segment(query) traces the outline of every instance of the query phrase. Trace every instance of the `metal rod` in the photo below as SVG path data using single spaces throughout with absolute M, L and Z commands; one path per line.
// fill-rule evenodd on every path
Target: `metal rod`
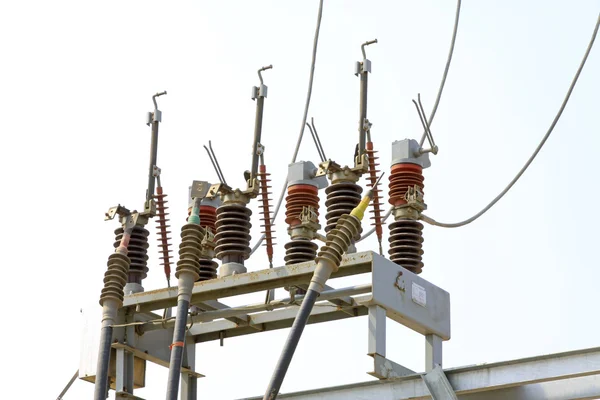
M 157 155 L 159 123 L 158 121 L 153 121 L 151 131 L 151 139 L 150 160 L 148 180 L 148 184 L 146 196 L 146 200 L 149 201 L 153 198 L 155 187 L 154 167 L 156 166 L 157 162 Z
M 258 150 L 258 145 L 260 144 L 262 131 L 263 112 L 264 108 L 264 97 L 258 95 L 256 106 L 255 124 L 254 133 L 253 151 L 252 158 L 251 175 L 251 179 L 256 178 L 258 170 L 258 163 L 259 159 Z
M 258 71 L 258 74 L 260 82 L 261 87 L 258 88 L 256 108 L 255 123 L 254 134 L 253 149 L 251 171 L 251 181 L 257 177 L 258 169 L 258 147 L 260 144 L 262 132 L 262 126 L 264 106 L 264 100 L 266 96 L 266 92 L 262 93 L 263 86 L 265 88 L 261 72 L 272 68 L 274 66 L 271 65 L 260 68 Z
M 209 149 L 206 145 L 202 146 L 204 147 L 207 153 L 215 171 L 220 182 L 226 184 L 226 182 L 218 164 L 216 157 L 212 151 L 212 145 L 209 151 Z M 209 145 L 211 145 L 210 141 L 209 140 Z
M 309 123 L 306 123 L 306 125 L 310 131 L 316 148 L 320 159 L 322 163 L 323 161 L 324 163 L 325 159 L 320 150 L 317 139 L 316 138 L 315 133 L 313 129 Z
M 258 74 L 261 85 L 264 84 L 261 72 L 263 71 L 274 68 L 273 67 L 272 63 L 271 65 L 262 67 L 258 70 Z
M 359 129 L 359 139 L 358 156 L 360 160 L 365 151 L 366 140 L 366 136 L 365 125 L 367 117 L 368 86 L 368 73 L 365 71 L 360 74 L 360 106 Z
M 368 76 L 367 63 L 368 61 L 366 57 L 365 47 L 372 44 L 377 43 L 377 39 L 365 42 L 361 46 L 361 50 L 363 57 L 360 74 L 360 107 L 359 130 L 358 155 L 357 153 L 358 160 L 360 160 L 365 152 L 366 136 L 367 107 L 368 87 Z
M 368 41 L 362 44 L 361 46 L 361 50 L 363 57 L 363 59 L 366 59 L 366 56 L 365 47 L 369 45 L 374 44 L 378 42 L 377 39 L 373 39 L 375 40 Z
M 316 127 L 314 124 L 314 119 L 315 118 L 311 117 L 311 122 L 312 128 L 314 131 L 315 136 L 318 143 L 318 146 L 320 150 L 320 152 L 324 160 L 328 159 L 327 158 L 324 152 L 324 150 L 319 137 Z
M 158 139 L 159 123 L 158 119 L 155 116 L 152 122 L 151 135 L 150 162 L 149 169 L 148 184 L 146 196 L 146 200 L 148 201 L 152 200 L 154 194 L 155 186 L 154 168 L 157 164 Z M 156 97 L 168 94 L 164 91 L 152 96 L 152 100 L 154 104 L 154 117 L 159 111 L 157 106 Z
M 432 132 L 431 132 L 429 123 L 425 117 L 426 116 L 424 108 L 422 104 L 421 99 L 420 93 L 418 93 L 418 103 L 421 110 L 422 116 L 423 114 L 425 126 L 428 133 L 428 137 L 430 141 L 431 148 L 435 147 L 435 143 L 433 137 Z
M 62 400 L 64 396 L 70 388 L 77 378 L 79 374 L 79 370 L 78 369 L 70 380 L 65 387 L 58 396 L 56 400 Z
M 286 298 L 272 301 L 268 304 L 261 303 L 257 303 L 244 306 L 234 307 L 218 310 L 202 312 L 189 318 L 189 323 L 200 323 L 207 322 L 219 319 L 225 319 L 248 314 L 292 306 L 304 300 L 304 295 L 297 295 L 294 299 L 290 298 Z M 319 301 L 328 301 L 343 298 L 349 296 L 362 294 L 372 292 L 372 284 L 362 284 L 338 289 L 334 289 L 323 291 L 319 297 Z M 173 327 L 176 322 L 172 319 L 167 321 L 163 320 L 153 321 L 146 323 L 139 323 L 139 326 L 143 324 L 146 331 L 169 328 Z
M 212 147 L 212 143 L 209 139 L 209 147 L 215 162 L 218 172 L 219 176 L 223 183 L 227 184 L 223 173 L 215 153 Z

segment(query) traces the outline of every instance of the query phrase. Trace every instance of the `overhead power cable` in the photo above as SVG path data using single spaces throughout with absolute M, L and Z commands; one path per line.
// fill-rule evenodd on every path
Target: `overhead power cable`
M 568 90 L 566 95 L 557 113 L 548 130 L 533 153 L 518 173 L 499 195 L 494 198 L 491 202 L 475 215 L 463 221 L 454 223 L 442 223 L 422 214 L 421 219 L 426 222 L 432 225 L 447 228 L 454 228 L 464 226 L 476 220 L 484 214 L 498 202 L 514 185 L 524 173 L 534 160 L 552 133 L 564 110 L 568 102 L 593 46 L 600 24 L 600 12 L 591 38 L 586 51 Z
M 456 8 L 454 24 L 451 42 L 445 67 L 441 82 L 439 87 L 434 105 L 426 125 L 430 127 L 436 114 L 441 98 L 451 63 L 453 55 L 456 39 L 459 22 L 461 6 L 461 0 L 458 0 Z M 365 239 L 375 232 L 376 228 L 373 228 L 362 235 L 358 241 L 361 241 Z M 420 146 L 422 146 L 427 135 L 427 130 L 425 129 L 420 142 Z M 391 208 L 382 219 L 382 223 L 386 221 L 391 214 L 392 210 Z
M 302 141 L 308 113 L 312 92 L 317 52 L 318 42 L 322 16 L 323 6 L 323 0 L 319 0 L 319 5 L 316 28 L 314 36 L 313 45 L 311 66 L 308 87 L 301 127 L 291 162 L 292 164 L 296 161 L 300 146 Z M 279 211 L 287 188 L 287 176 L 283 186 L 271 220 L 273 224 Z M 254 246 L 250 254 L 255 252 L 265 239 L 265 235 L 263 234 Z

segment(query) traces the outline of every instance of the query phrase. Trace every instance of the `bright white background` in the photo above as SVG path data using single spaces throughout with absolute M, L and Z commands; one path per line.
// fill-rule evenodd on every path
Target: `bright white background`
M 255 106 L 250 97 L 250 88 L 258 83 L 256 69 L 272 62 L 274 69 L 264 74 L 269 90 L 265 113 L 263 139 L 276 193 L 280 190 L 301 123 L 318 1 L 147 2 L 7 1 L 0 3 L 0 111 L 3 230 L 2 251 L 4 326 L 2 331 L 4 368 L 3 397 L 54 398 L 78 367 L 80 307 L 97 307 L 106 260 L 111 252 L 115 222 L 103 222 L 103 212 L 117 203 L 141 209 L 145 191 L 150 135 L 143 118 L 152 109 L 151 94 L 167 89 L 169 94 L 158 101 L 163 114 L 158 162 L 170 201 L 175 250 L 187 207 L 187 188 L 193 179 L 217 180 L 202 147 L 211 138 L 228 181 L 235 186 L 243 185 L 242 171 L 249 168 Z M 445 367 L 451 367 L 598 346 L 598 216 L 597 212 L 600 135 L 600 49 L 595 47 L 557 129 L 533 165 L 505 199 L 477 222 L 457 230 L 426 227 L 423 277 L 452 293 L 452 338 L 445 346 Z M 598 1 L 464 1 L 454 59 L 433 131 L 441 151 L 425 174 L 429 216 L 448 223 L 471 216 L 496 195 L 526 161 L 554 117 L 587 45 L 600 5 Z M 384 170 L 389 166 L 392 141 L 421 135 L 420 124 L 411 101 L 421 91 L 426 109 L 431 110 L 447 54 L 455 10 L 455 1 L 329 1 L 325 4 L 310 116 L 314 116 L 327 156 L 344 164 L 351 163 L 357 129 L 359 80 L 353 76 L 353 63 L 361 58 L 359 45 L 368 39 L 380 39 L 367 53 L 373 64 L 369 96 L 369 116 Z M 366 322 L 365 318 L 307 327 L 281 391 L 285 392 L 363 381 L 370 366 L 366 351 Z M 199 382 L 199 399 L 226 399 L 262 395 L 288 331 L 279 331 L 197 346 L 198 370 L 208 376 Z M 413 369 L 423 370 L 423 338 L 389 323 L 388 357 Z M 140 396 L 150 400 L 164 398 L 167 370 L 151 365 Z M 166 285 L 153 246 L 146 290 Z M 283 218 L 277 219 L 276 265 L 282 265 L 286 236 Z M 78 381 L 64 399 L 91 398 L 94 386 Z M 304 140 L 299 159 L 316 161 L 316 153 L 310 140 Z M 247 263 L 250 271 L 267 267 L 263 250 Z M 263 294 L 229 302 L 233 304 L 261 301 Z M 377 249 L 373 237 L 358 250 Z M 258 237 L 258 221 L 254 218 L 253 238 Z

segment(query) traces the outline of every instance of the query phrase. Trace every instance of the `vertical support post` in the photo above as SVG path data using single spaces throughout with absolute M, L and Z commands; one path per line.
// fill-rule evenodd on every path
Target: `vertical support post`
M 433 370 L 437 365 L 442 366 L 442 339 L 438 336 L 434 334 L 426 335 L 426 352 L 425 369 L 427 373 Z
M 368 342 L 368 354 L 371 355 L 378 354 L 384 358 L 386 354 L 386 310 L 379 305 L 368 306 L 368 329 L 369 333 Z
M 134 394 L 134 355 L 128 352 L 125 354 L 126 368 L 125 390 L 127 393 Z M 137 343 L 135 330 L 135 326 L 130 326 L 126 328 L 126 342 L 130 347 L 136 348 Z M 133 321 L 132 317 L 130 322 L 128 319 L 128 323 Z
M 197 400 L 197 377 L 191 375 L 183 372 L 181 379 L 180 394 L 180 400 Z M 183 365 L 191 370 L 195 370 L 195 342 L 193 337 L 187 335 L 186 339 L 186 343 L 183 356 Z
M 116 393 L 126 392 L 126 389 L 127 372 L 126 363 L 126 357 L 125 350 L 121 348 L 116 349 L 116 382 L 115 389 Z

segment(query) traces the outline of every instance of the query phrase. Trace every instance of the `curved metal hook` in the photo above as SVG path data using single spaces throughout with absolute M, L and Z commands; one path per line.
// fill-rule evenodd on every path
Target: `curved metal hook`
M 368 41 L 364 43 L 361 45 L 361 49 L 363 57 L 363 59 L 366 59 L 365 46 L 366 46 L 377 43 L 378 41 L 377 39 L 373 39 L 375 40 Z
M 158 109 L 156 100 L 156 96 L 157 97 L 168 94 L 167 93 L 167 91 L 163 91 L 163 92 L 156 93 L 156 94 L 152 96 L 152 99 L 154 104 L 155 110 Z
M 261 68 L 258 71 L 258 75 L 260 80 L 261 86 L 263 83 L 263 79 L 261 73 L 261 72 L 266 70 L 274 68 L 273 67 L 273 65 L 268 65 L 270 66 L 265 66 Z

